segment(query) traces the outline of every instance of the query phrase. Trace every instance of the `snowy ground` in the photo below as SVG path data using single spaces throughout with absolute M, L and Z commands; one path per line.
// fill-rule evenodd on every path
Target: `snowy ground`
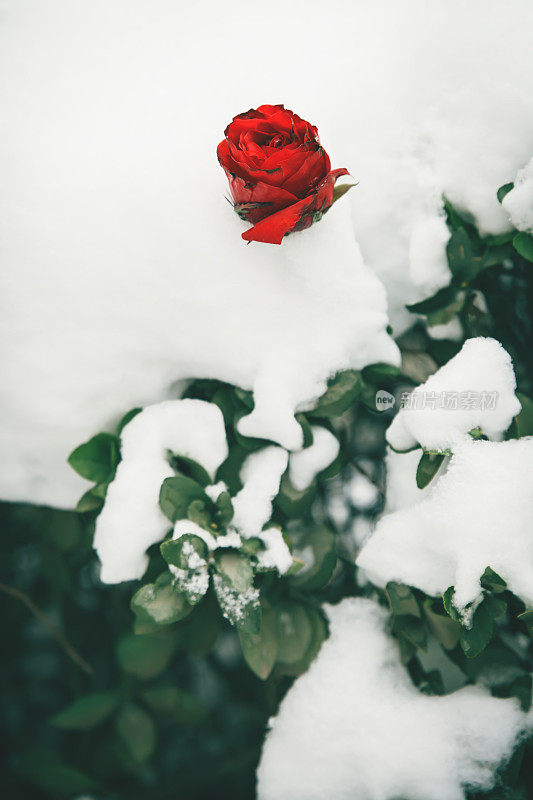
M 508 212 L 495 201 L 495 190 L 527 165 L 533 149 L 533 72 L 529 55 L 533 8 L 529 2 L 392 2 L 270 3 L 267 17 L 260 7 L 201 2 L 184 7 L 169 0 L 77 0 L 2 0 L 0 96 L 4 122 L 0 162 L 4 190 L 0 220 L 3 248 L 1 450 L 0 494 L 5 498 L 71 506 L 83 489 L 65 463 L 69 450 L 133 406 L 170 397 L 174 381 L 193 376 L 217 377 L 255 389 L 258 412 L 248 423 L 248 432 L 268 434 L 290 449 L 299 445 L 291 411 L 320 392 L 328 374 L 342 367 L 395 358 L 394 347 L 383 331 L 387 323 L 384 294 L 372 271 L 385 283 L 395 332 L 407 323 L 402 304 L 427 295 L 449 280 L 444 259 L 445 231 L 440 210 L 441 194 L 475 214 L 483 231 L 505 230 Z M 317 125 L 334 167 L 347 167 L 359 183 L 314 229 L 290 239 L 279 248 L 241 243 L 241 224 L 225 201 L 225 179 L 214 152 L 232 115 L 263 102 L 282 102 Z M 523 202 L 509 195 L 508 211 L 522 223 Z

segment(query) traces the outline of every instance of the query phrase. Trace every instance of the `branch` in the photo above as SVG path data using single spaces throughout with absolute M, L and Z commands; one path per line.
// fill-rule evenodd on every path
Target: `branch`
M 93 669 L 72 646 L 60 630 L 33 602 L 28 596 L 16 588 L 0 583 L 0 590 L 22 602 L 26 607 L 42 624 L 59 644 L 72 661 L 78 665 L 82 670 L 88 674 L 93 674 Z

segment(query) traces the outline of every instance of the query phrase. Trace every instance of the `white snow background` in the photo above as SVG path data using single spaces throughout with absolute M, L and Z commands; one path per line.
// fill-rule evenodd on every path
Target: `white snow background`
M 397 357 L 386 332 L 385 294 L 371 271 L 375 271 L 386 286 L 395 333 L 408 323 L 404 303 L 424 297 L 448 281 L 441 195 L 474 214 L 483 231 L 500 232 L 508 225 L 507 211 L 496 202 L 495 190 L 527 165 L 533 151 L 533 72 L 530 53 L 533 6 L 525 0 L 501 2 L 270 2 L 267 14 L 259 4 L 177 3 L 166 0 L 3 0 L 0 5 L 0 98 L 3 126 L 0 148 L 2 246 L 0 496 L 71 507 L 85 487 L 65 463 L 70 450 L 132 407 L 175 396 L 174 382 L 191 377 L 217 377 L 255 390 L 256 413 L 241 424 L 243 433 L 268 436 L 291 450 L 300 446 L 300 430 L 291 417 L 294 409 L 321 393 L 328 375 L 338 369 Z M 243 226 L 223 197 L 228 191 L 214 152 L 232 115 L 265 102 L 281 102 L 317 125 L 334 167 L 347 167 L 359 183 L 318 225 L 276 247 L 241 242 Z M 523 201 L 510 195 L 506 206 L 523 221 Z

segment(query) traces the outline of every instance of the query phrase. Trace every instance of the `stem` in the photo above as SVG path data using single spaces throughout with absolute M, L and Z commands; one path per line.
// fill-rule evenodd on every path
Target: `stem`
M 73 662 L 77 664 L 82 670 L 88 674 L 93 674 L 93 669 L 72 646 L 60 630 L 33 602 L 28 596 L 16 588 L 0 583 L 0 590 L 22 602 L 26 607 L 41 623 L 58 643 Z

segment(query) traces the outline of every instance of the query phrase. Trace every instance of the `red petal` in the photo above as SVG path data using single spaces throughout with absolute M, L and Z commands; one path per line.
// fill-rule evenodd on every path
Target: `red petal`
M 270 214 L 295 202 L 298 198 L 289 192 L 276 186 L 272 186 L 262 181 L 255 183 L 247 183 L 242 178 L 237 175 L 232 175 L 226 171 L 232 197 L 234 203 L 238 204 L 243 203 L 269 203 L 270 207 L 266 212 Z
M 284 235 L 293 230 L 303 230 L 311 225 L 313 221 L 313 215 L 317 212 L 323 213 L 329 209 L 333 201 L 333 193 L 335 182 L 340 176 L 350 174 L 344 167 L 332 171 L 321 181 L 315 192 L 307 197 L 268 216 L 256 223 L 253 227 L 242 234 L 242 238 L 246 241 L 255 241 L 280 245 Z
M 309 208 L 313 209 L 314 203 L 314 196 L 303 199 L 277 212 L 266 217 L 257 223 L 250 229 L 242 233 L 242 238 L 246 241 L 254 241 L 279 245 L 286 233 L 294 229 L 301 219 L 309 213 Z

